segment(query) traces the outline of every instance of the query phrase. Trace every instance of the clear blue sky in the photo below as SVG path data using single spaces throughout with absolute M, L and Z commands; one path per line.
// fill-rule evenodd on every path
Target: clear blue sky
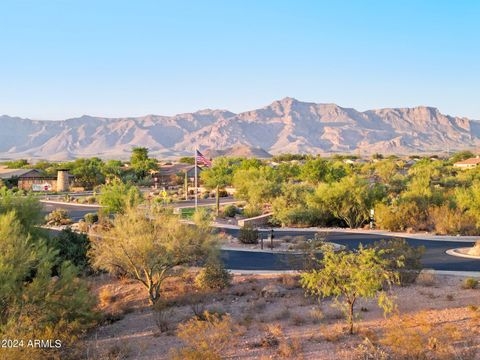
M 225 108 L 236 112 L 258 108 L 286 95 L 307 101 L 332 102 L 361 110 L 372 108 L 424 105 L 437 106 L 443 113 L 480 119 L 480 1 L 405 0 L 357 1 L 334 0 L 326 1 L 278 0 L 168 1 L 2 0 L 0 6 L 0 113 L 38 119 L 60 119 L 86 114 L 102 116 L 135 116 L 149 114 L 173 114 L 207 108 Z

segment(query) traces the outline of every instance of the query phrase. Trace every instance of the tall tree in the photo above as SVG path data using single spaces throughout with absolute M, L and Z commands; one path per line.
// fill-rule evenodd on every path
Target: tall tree
M 145 178 L 150 170 L 158 170 L 158 165 L 156 160 L 149 157 L 149 152 L 148 148 L 144 147 L 133 147 L 132 152 L 130 160 L 130 164 L 136 175 L 140 179 Z
M 217 217 L 219 214 L 220 202 L 219 198 L 219 194 L 220 190 L 231 184 L 233 176 L 233 169 L 227 158 L 222 157 L 218 157 L 213 162 L 213 166 L 210 168 L 202 171 L 201 176 L 202 182 L 207 189 L 215 189 L 216 193 L 216 211 Z
M 106 180 L 103 174 L 103 170 L 104 164 L 102 160 L 96 157 L 91 158 L 84 158 L 78 159 L 67 165 L 71 168 L 71 172 L 75 177 L 75 182 L 86 188 L 92 188 L 101 184 Z

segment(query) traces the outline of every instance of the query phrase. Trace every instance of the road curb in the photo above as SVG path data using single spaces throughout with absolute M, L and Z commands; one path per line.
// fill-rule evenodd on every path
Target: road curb
M 58 201 L 46 200 L 39 200 L 39 202 L 49 204 L 58 205 L 82 207 L 98 208 L 102 208 L 102 206 L 101 205 L 89 204 L 71 203 Z
M 480 257 L 478 256 L 471 255 L 458 252 L 456 251 L 463 249 L 471 249 L 466 247 L 464 248 L 462 248 L 450 249 L 446 251 L 446 254 L 453 256 L 472 259 L 479 260 L 480 260 Z

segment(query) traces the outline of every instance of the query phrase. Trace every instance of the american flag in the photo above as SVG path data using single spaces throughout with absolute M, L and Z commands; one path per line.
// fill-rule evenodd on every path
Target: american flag
M 196 156 L 197 164 L 202 164 L 208 167 L 211 167 L 212 163 L 211 161 L 207 159 L 204 155 L 197 150 L 196 151 Z

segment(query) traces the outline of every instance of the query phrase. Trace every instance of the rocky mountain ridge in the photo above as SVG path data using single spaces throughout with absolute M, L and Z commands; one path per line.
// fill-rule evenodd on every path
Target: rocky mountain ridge
M 109 118 L 86 116 L 59 121 L 48 121 L 32 120 L 0 115 L 0 158 L 36 158 L 62 160 L 88 156 L 99 156 L 105 158 L 127 158 L 133 146 L 147 146 L 155 156 L 171 157 L 191 154 L 197 145 L 201 150 L 219 151 L 236 147 L 262 149 L 271 154 L 286 153 L 353 153 L 368 154 L 377 152 L 402 154 L 467 149 L 471 149 L 480 146 L 480 121 L 444 115 L 437 108 L 421 106 L 412 108 L 386 108 L 361 112 L 354 109 L 341 107 L 335 104 L 322 104 L 302 102 L 292 98 L 283 98 L 263 108 L 236 114 L 225 110 L 204 110 L 171 116 L 148 115 L 143 117 Z

